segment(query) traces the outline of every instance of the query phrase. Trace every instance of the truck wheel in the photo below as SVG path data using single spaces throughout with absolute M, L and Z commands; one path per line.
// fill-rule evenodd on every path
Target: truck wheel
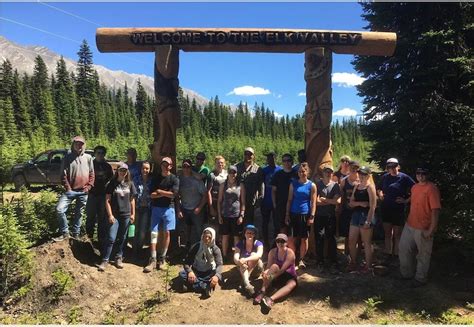
M 21 187 L 24 185 L 26 185 L 26 181 L 23 175 L 16 175 L 13 180 L 14 185 L 15 189 L 15 191 L 19 192 Z

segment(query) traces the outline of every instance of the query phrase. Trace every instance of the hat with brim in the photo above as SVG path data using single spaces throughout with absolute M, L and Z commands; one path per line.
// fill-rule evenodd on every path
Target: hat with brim
M 236 166 L 234 165 L 230 165 L 232 166 L 229 166 L 227 170 L 228 172 L 233 171 L 237 173 L 238 171 Z
M 349 160 L 349 165 L 351 166 L 355 166 L 360 167 L 360 165 L 358 161 L 352 160 L 350 162 Z
M 276 236 L 275 241 L 280 240 L 284 240 L 286 243 L 288 240 L 288 236 L 286 234 L 280 233 Z
M 416 169 L 416 173 L 427 174 L 429 173 L 429 169 L 425 167 L 420 167 Z
M 165 162 L 169 164 L 170 165 L 172 165 L 173 162 L 171 158 L 169 157 L 163 157 L 161 161 L 161 163 Z
M 192 161 L 189 159 L 184 159 L 182 163 L 183 168 L 184 167 L 187 166 L 192 167 Z
M 120 162 L 117 169 L 127 169 L 128 171 L 128 165 L 126 163 L 122 162 Z
M 386 165 L 389 166 L 394 166 L 399 165 L 399 163 L 398 159 L 394 158 L 390 158 L 386 161 Z
M 72 141 L 75 142 L 79 142 L 85 144 L 85 139 L 83 137 L 79 136 L 75 136 Z
M 369 167 L 363 166 L 361 167 L 356 171 L 359 173 L 368 175 L 371 174 L 371 169 Z
M 244 150 L 244 152 L 249 152 L 253 154 L 255 153 L 254 149 L 251 147 L 246 147 Z
M 332 172 L 334 172 L 334 169 L 332 165 L 326 164 L 322 166 L 321 170 L 324 171 L 328 171 L 328 170 Z
M 247 224 L 249 225 L 246 225 L 244 229 L 244 233 L 248 230 L 250 230 L 254 232 L 256 234 L 258 233 L 258 229 L 252 224 Z

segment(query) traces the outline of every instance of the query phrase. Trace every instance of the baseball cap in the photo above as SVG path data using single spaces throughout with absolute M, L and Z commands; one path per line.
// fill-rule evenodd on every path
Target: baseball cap
M 279 233 L 276 237 L 275 240 L 277 240 L 281 239 L 285 241 L 286 242 L 288 241 L 288 237 L 287 235 L 283 233 Z
M 247 230 L 251 230 L 256 234 L 258 233 L 258 229 L 252 224 L 247 224 L 249 225 L 246 225 L 244 229 L 244 234 L 246 231 Z
M 386 165 L 398 165 L 399 163 L 398 159 L 394 158 L 390 158 L 386 161 Z
M 323 165 L 321 169 L 324 171 L 325 170 L 332 170 L 330 171 L 334 172 L 334 170 L 333 166 L 329 164 L 324 164 L 326 165 Z
M 84 144 L 85 144 L 85 141 L 83 137 L 81 136 L 76 136 L 71 140 L 74 142 L 80 142 Z
M 127 169 L 128 171 L 128 165 L 126 163 L 122 162 L 120 162 L 117 169 Z
M 183 168 L 184 166 L 188 166 L 192 167 L 192 161 L 189 159 L 184 159 L 182 163 Z
M 365 174 L 371 174 L 371 170 L 370 168 L 366 166 L 363 166 L 359 168 L 358 171 L 359 172 Z
M 354 160 L 350 160 L 349 163 L 350 166 L 355 166 L 360 167 L 360 166 L 359 162 Z
M 350 162 L 351 160 L 351 158 L 347 155 L 343 155 L 340 159 L 341 163 L 343 161 L 347 162 Z
M 174 164 L 173 163 L 172 159 L 169 157 L 163 157 L 161 161 L 161 163 L 166 162 L 170 165 Z
M 236 166 L 234 165 L 232 165 L 228 167 L 228 171 L 235 171 L 237 174 L 238 171 Z
M 253 154 L 255 153 L 254 149 L 251 147 L 246 147 L 244 150 L 244 152 L 249 152 Z
M 420 167 L 416 169 L 416 173 L 420 173 L 427 174 L 429 173 L 429 169 L 425 167 Z

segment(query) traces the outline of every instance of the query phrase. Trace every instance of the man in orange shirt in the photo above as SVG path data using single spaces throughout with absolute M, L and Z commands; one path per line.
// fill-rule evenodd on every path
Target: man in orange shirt
M 433 242 L 433 236 L 437 228 L 439 212 L 441 208 L 440 201 L 440 194 L 436 185 L 429 181 L 429 171 L 425 168 L 418 168 L 416 171 L 416 178 L 419 182 L 413 186 L 411 190 L 411 199 L 410 212 L 401 237 L 399 247 L 400 271 L 403 279 L 410 279 L 414 277 L 412 284 L 413 288 L 426 285 Z

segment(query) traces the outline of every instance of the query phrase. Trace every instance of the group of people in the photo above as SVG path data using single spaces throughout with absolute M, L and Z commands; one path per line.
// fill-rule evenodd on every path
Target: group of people
M 60 225 L 60 235 L 55 241 L 61 241 L 70 237 L 66 212 L 71 201 L 77 200 L 71 236 L 78 237 L 81 225 L 81 212 L 84 205 L 87 213 L 86 232 L 90 239 L 94 236 L 96 222 L 101 255 L 99 270 L 104 271 L 112 257 L 117 268 L 123 268 L 122 258 L 129 225 L 135 224 L 134 250 L 139 251 L 146 245 L 150 250 L 149 260 L 143 271 L 148 272 L 165 267 L 171 231 L 175 231 L 177 246 L 187 250 L 182 273 L 183 288 L 199 289 L 208 297 L 222 277 L 222 263 L 233 261 L 238 267 L 242 280 L 242 286 L 255 302 L 271 308 L 274 301 L 290 293 L 297 285 L 296 269 L 304 269 L 310 233 L 313 224 L 317 264 L 322 266 L 326 263 L 332 268 L 337 269 L 336 234 L 345 238 L 345 252 L 349 255 L 348 272 L 368 273 L 372 271 L 372 233 L 377 218 L 382 217 L 385 233 L 385 251 L 387 259 L 399 255 L 401 278 L 409 278 L 419 285 L 426 283 L 433 236 L 436 229 L 440 204 L 439 190 L 430 180 L 427 168 L 416 169 L 417 185 L 409 175 L 402 173 L 397 158 L 387 159 L 385 172 L 377 186 L 373 181 L 371 169 L 358 163 L 347 156 L 342 157 L 337 171 L 330 165 L 321 166 L 322 176 L 313 178 L 303 150 L 298 151 L 298 164 L 294 165 L 292 154 L 286 153 L 281 158 L 282 166 L 276 164 L 276 155 L 273 151 L 266 154 L 266 166 L 262 168 L 255 161 L 255 151 L 250 146 L 244 149 L 242 162 L 227 167 L 224 156 L 215 156 L 213 171 L 205 166 L 206 155 L 202 151 L 197 154 L 194 162 L 190 159 L 183 160 L 179 174 L 173 175 L 173 159 L 165 157 L 153 167 L 149 161 L 138 162 L 136 149 L 127 150 L 127 162 L 121 162 L 114 174 L 111 166 L 105 161 L 106 149 L 102 145 L 94 148 L 94 158 L 85 153 L 85 140 L 78 136 L 73 139 L 71 150 L 62 162 L 62 180 L 66 192 L 61 195 L 57 208 Z M 263 277 L 263 285 L 258 295 L 249 279 L 255 272 Z M 255 226 L 255 208 L 260 208 L 262 219 L 262 234 Z M 358 264 L 358 252 L 363 248 L 365 256 L 362 266 Z M 267 292 L 271 283 L 279 289 L 269 297 Z M 265 270 L 262 260 L 264 249 L 269 250 Z M 411 209 L 405 225 L 405 207 L 409 202 Z M 380 212 L 376 214 L 377 200 L 381 201 Z

